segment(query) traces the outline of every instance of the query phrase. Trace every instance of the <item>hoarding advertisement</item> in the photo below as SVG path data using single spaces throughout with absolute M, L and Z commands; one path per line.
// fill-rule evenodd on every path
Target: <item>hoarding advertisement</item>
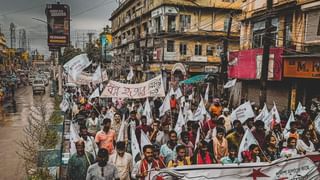
M 68 5 L 64 4 L 47 4 L 46 9 L 47 20 L 48 32 L 48 46 L 51 47 L 64 47 L 69 46 L 70 38 L 70 9 Z

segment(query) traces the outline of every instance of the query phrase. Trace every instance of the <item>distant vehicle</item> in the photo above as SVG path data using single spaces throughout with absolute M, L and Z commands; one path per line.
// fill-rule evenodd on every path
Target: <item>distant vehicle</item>
M 48 79 L 52 78 L 50 76 L 50 72 L 48 71 L 44 71 L 44 73 Z
M 33 94 L 35 94 L 39 92 L 45 94 L 45 84 L 43 80 L 41 79 L 35 79 L 32 84 Z
M 28 77 L 29 81 L 29 83 L 31 86 L 36 77 L 35 75 L 29 75 L 29 79 Z
M 45 85 L 46 87 L 49 83 L 49 81 L 46 75 L 45 74 L 41 74 L 36 77 L 39 78 L 43 80 L 44 80 Z

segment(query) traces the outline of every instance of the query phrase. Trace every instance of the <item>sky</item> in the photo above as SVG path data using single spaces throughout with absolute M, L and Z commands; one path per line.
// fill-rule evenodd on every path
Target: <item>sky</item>
M 16 47 L 19 47 L 19 29 L 25 29 L 27 34 L 27 39 L 30 39 L 31 50 L 37 49 L 39 52 L 48 56 L 49 54 L 47 43 L 47 25 L 43 22 L 38 21 L 33 19 L 38 19 L 46 21 L 45 10 L 46 4 L 56 3 L 59 0 L 0 0 L 0 24 L 1 32 L 5 34 L 7 38 L 7 45 L 10 46 L 9 33 L 10 22 L 16 24 Z M 87 41 L 87 32 L 93 32 L 97 34 L 103 30 L 106 25 L 111 25 L 109 19 L 112 12 L 117 8 L 118 4 L 116 0 L 60 0 L 60 4 L 67 4 L 70 6 L 71 16 L 71 40 L 73 45 L 76 45 L 81 48 L 83 40 Z

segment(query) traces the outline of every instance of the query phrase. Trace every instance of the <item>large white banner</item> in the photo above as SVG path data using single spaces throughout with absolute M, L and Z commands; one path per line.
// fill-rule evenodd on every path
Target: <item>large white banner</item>
M 175 177 L 181 177 L 178 179 L 187 180 L 193 179 L 196 180 L 208 179 L 221 180 L 286 180 L 291 180 L 295 179 L 312 180 L 320 179 L 319 172 L 316 165 L 312 160 L 304 156 L 300 156 L 302 157 L 298 157 L 287 159 L 283 158 L 272 162 L 273 163 L 264 162 L 266 163 L 252 163 L 230 164 L 199 165 L 183 166 L 172 169 L 168 169 L 160 170 L 164 173 L 157 174 L 163 177 L 163 179 L 169 179 Z
M 102 74 L 102 78 L 98 80 L 94 80 L 93 75 L 94 74 L 90 74 L 82 72 L 82 73 L 77 76 L 76 80 L 74 80 L 69 74 L 68 78 L 68 82 L 70 83 L 73 83 L 79 85 L 89 85 L 91 81 L 94 84 L 101 83 L 101 79 L 103 82 L 108 80 L 108 76 L 106 71 L 103 71 Z
M 165 93 L 162 80 L 161 75 L 158 76 L 148 81 L 142 83 L 136 84 L 125 84 L 110 80 L 108 84 L 106 86 L 104 90 L 101 95 L 101 97 L 110 97 L 123 98 L 136 99 L 150 97 L 164 97 Z
M 77 77 L 84 69 L 88 67 L 91 63 L 88 58 L 87 55 L 88 54 L 81 54 L 76 56 L 70 60 L 63 66 L 64 68 L 67 72 L 73 79 L 77 79 Z

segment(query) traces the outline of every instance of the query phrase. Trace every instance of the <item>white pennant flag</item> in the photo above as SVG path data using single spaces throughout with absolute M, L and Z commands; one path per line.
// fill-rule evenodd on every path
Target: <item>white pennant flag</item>
M 315 129 L 319 135 L 320 133 L 320 114 L 318 114 L 315 119 L 314 123 L 315 127 Z
M 185 120 L 183 116 L 183 114 L 181 108 L 180 109 L 178 117 L 177 122 L 174 129 L 178 136 L 179 136 L 183 129 L 182 129 L 185 124 Z
M 147 135 L 145 134 L 143 130 L 141 130 L 141 134 L 140 138 L 141 142 L 140 140 L 141 144 L 140 145 L 142 146 L 140 146 L 142 150 L 145 145 L 151 145 L 152 144 L 149 139 Z
M 65 99 L 67 98 L 63 98 L 63 99 L 59 106 L 62 111 L 65 112 L 69 109 L 69 102 Z
M 276 123 L 280 123 L 281 121 L 281 119 L 276 106 L 275 102 L 274 101 L 274 105 L 270 112 L 272 113 L 273 118 L 275 118 Z
M 160 113 L 160 117 L 164 115 L 165 113 L 171 109 L 170 104 L 170 94 L 168 93 L 165 98 L 160 108 L 159 109 Z
M 130 66 L 130 70 L 127 76 L 127 80 L 129 81 L 132 80 L 132 79 L 134 75 L 133 68 L 134 67 Z
M 249 150 L 249 146 L 252 144 L 257 144 L 258 146 L 258 142 L 257 141 L 249 129 L 247 129 L 241 141 L 239 148 L 238 154 L 238 158 L 241 163 L 242 159 L 241 153 L 246 150 Z
M 102 82 L 102 75 L 101 66 L 99 65 L 96 70 L 92 76 L 92 81 L 98 83 Z
M 231 117 L 232 123 L 234 120 L 238 120 L 242 122 L 240 123 L 244 123 L 248 118 L 253 118 L 254 116 L 254 114 L 250 101 L 248 101 L 243 104 L 239 106 L 233 111 L 232 110 Z
M 147 118 L 147 125 L 151 125 L 153 121 L 151 108 L 148 98 L 146 98 L 146 103 L 145 101 L 144 109 L 142 115 L 146 116 Z
M 170 96 L 175 95 L 175 92 L 173 88 L 171 87 L 169 92 Z
M 192 89 L 192 92 L 188 97 L 189 100 L 192 101 L 194 96 L 194 93 Z
M 295 115 L 300 115 L 305 112 L 306 112 L 304 108 L 301 103 L 302 102 L 299 102 L 297 108 L 295 112 Z
M 171 87 L 169 92 L 170 96 L 175 95 L 175 98 L 178 99 L 182 96 L 182 92 L 180 88 L 179 87 L 174 91 L 175 90 Z
M 226 88 L 230 88 L 233 87 L 236 83 L 237 79 L 234 79 L 229 81 L 224 85 L 225 90 Z
M 284 130 L 283 131 L 283 135 L 286 135 L 290 130 L 290 123 L 295 121 L 294 115 L 292 111 L 291 110 L 290 116 L 287 122 Z
M 267 106 L 265 103 L 264 106 L 260 113 L 259 114 L 255 119 L 256 120 L 262 120 L 269 115 L 269 110 L 268 112 Z
M 206 103 L 207 102 L 209 101 L 209 84 L 208 82 L 207 87 L 205 93 L 204 99 Z
M 119 131 L 118 137 L 117 138 L 117 142 L 121 141 L 125 141 L 124 136 L 125 130 L 126 132 L 125 125 L 125 115 L 123 114 L 121 125 Z
M 90 95 L 89 100 L 91 100 L 92 99 L 100 96 L 99 87 L 97 87 L 94 92 Z
M 102 90 L 103 92 L 103 87 L 104 87 L 102 83 L 101 82 L 99 87 L 101 92 Z
M 201 100 L 196 111 L 195 111 L 193 120 L 196 121 L 200 121 L 198 120 L 202 121 L 204 119 L 204 115 L 208 114 L 207 113 L 204 103 L 204 101 L 201 95 Z
M 135 128 L 131 125 L 130 130 L 131 128 L 131 148 L 133 161 L 131 162 L 133 162 L 133 166 L 141 159 L 140 152 L 141 152 L 139 146 L 135 132 Z
M 73 80 L 77 80 L 77 76 L 86 68 L 91 64 L 87 56 L 87 54 L 81 54 L 76 56 L 70 60 L 63 66 L 67 73 L 71 76 Z

